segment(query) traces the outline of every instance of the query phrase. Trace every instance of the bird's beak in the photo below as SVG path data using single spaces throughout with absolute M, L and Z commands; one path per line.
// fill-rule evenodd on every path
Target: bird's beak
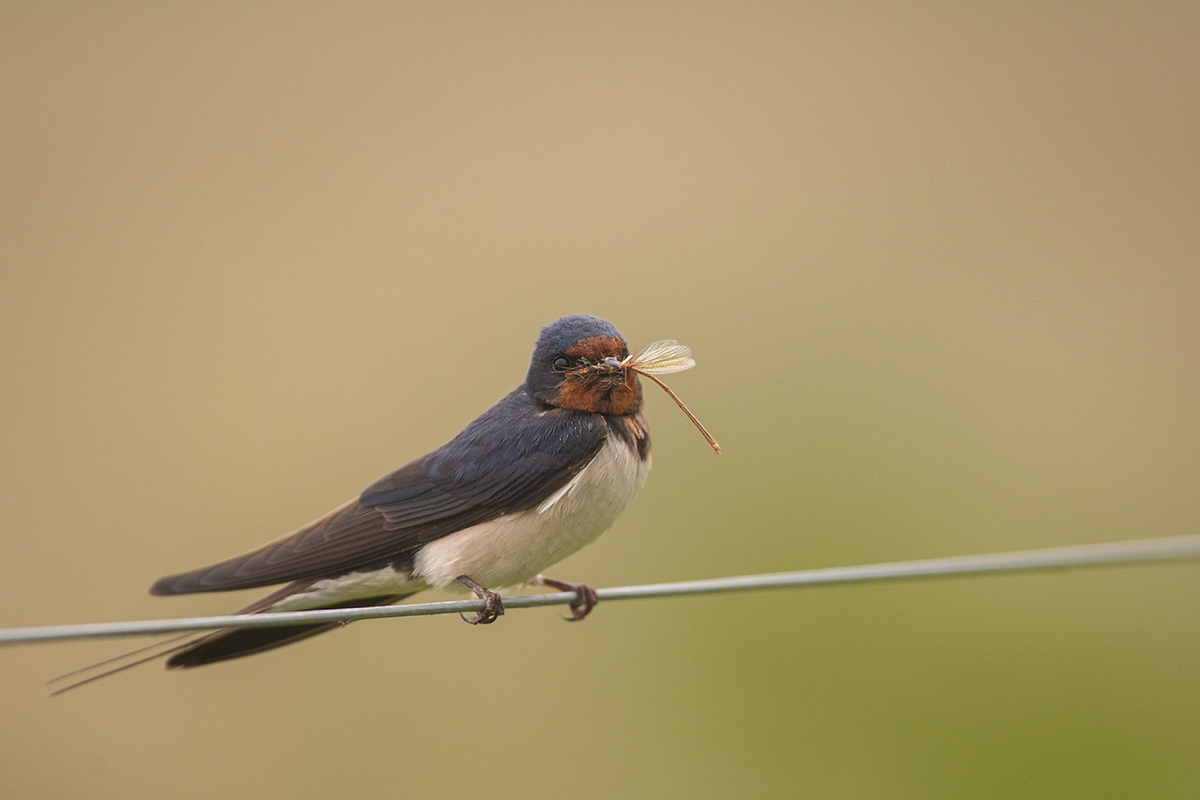
M 621 360 L 615 357 L 606 357 L 601 363 L 603 366 L 614 369 L 623 369 L 623 364 Z

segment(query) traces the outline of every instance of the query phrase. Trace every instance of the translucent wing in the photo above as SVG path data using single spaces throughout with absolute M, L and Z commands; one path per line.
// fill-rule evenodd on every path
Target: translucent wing
M 639 371 L 651 375 L 672 373 L 689 369 L 695 366 L 695 362 L 691 357 L 691 351 L 689 347 L 679 344 L 676 340 L 667 339 L 650 344 L 634 357 L 625 360 L 624 365 L 634 367 Z

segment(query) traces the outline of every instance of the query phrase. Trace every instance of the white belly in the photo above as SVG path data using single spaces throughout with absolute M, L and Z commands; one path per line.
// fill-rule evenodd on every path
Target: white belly
M 449 535 L 426 545 L 416 554 L 413 576 L 436 588 L 463 589 L 454 579 L 464 574 L 487 588 L 509 587 L 526 583 L 544 570 L 593 541 L 614 523 L 644 483 L 650 464 L 649 459 L 639 462 L 636 449 L 628 446 L 616 436 L 610 436 L 595 457 L 568 486 L 553 495 L 536 508 L 495 519 Z

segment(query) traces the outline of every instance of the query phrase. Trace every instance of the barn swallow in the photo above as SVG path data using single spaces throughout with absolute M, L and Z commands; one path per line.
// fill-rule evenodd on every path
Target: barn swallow
M 388 605 L 430 588 L 469 591 L 484 601 L 484 609 L 465 621 L 487 625 L 504 613 L 502 598 L 493 589 L 535 584 L 576 593 L 569 620 L 583 619 L 597 602 L 591 587 L 548 579 L 541 572 L 594 540 L 614 523 L 643 485 L 651 464 L 651 447 L 638 372 L 623 338 L 611 323 L 593 316 L 572 314 L 544 328 L 538 338 L 525 381 L 447 443 L 370 485 L 360 496 L 290 534 L 228 560 L 158 580 L 149 591 L 156 596 L 221 591 L 288 584 L 238 612 L 255 613 Z M 267 651 L 341 626 L 337 622 L 294 626 L 230 629 L 202 636 L 170 650 L 167 668 L 188 668 Z

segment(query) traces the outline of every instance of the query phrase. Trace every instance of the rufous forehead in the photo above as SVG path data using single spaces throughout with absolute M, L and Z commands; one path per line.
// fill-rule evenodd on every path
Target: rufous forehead
M 610 336 L 595 336 L 581 340 L 565 351 L 567 355 L 580 356 L 594 362 L 598 362 L 609 357 L 623 357 L 626 351 L 626 344 L 620 337 Z

